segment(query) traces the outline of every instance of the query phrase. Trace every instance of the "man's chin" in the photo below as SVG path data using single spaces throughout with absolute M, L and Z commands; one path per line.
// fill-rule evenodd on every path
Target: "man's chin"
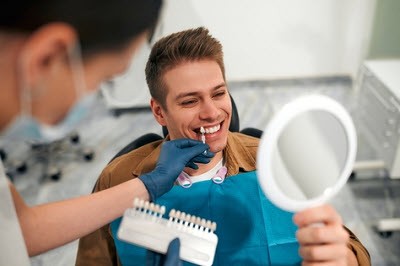
M 222 152 L 226 146 L 226 142 L 225 144 L 209 144 L 210 148 L 210 151 L 214 153 Z

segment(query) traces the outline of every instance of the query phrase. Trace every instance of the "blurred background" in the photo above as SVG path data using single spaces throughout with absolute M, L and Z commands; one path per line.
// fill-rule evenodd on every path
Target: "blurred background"
M 400 47 L 400 0 L 303 0 L 299 1 L 279 0 L 221 1 L 167 0 L 152 42 L 173 32 L 200 26 L 206 26 L 213 36 L 220 40 L 224 48 L 226 75 L 229 88 L 238 108 L 241 128 L 250 127 L 264 129 L 272 115 L 286 102 L 301 95 L 314 93 L 327 95 L 339 101 L 351 114 L 356 125 L 359 143 L 356 164 L 350 180 L 342 191 L 332 202 L 342 215 L 345 223 L 360 239 L 369 250 L 374 265 L 400 265 L 400 220 L 395 218 L 400 216 Z M 1 139 L 0 146 L 7 170 L 18 189 L 30 205 L 59 200 L 90 193 L 99 174 L 115 154 L 131 141 L 148 132 L 161 133 L 161 128 L 153 118 L 149 108 L 150 95 L 145 81 L 144 68 L 151 47 L 145 43 L 141 48 L 126 73 L 103 84 L 89 114 L 76 132 L 66 132 L 64 138 L 56 141 L 40 143 L 17 143 L 9 139 Z M 74 265 L 77 245 L 76 241 L 70 244 L 31 259 L 33 265 Z

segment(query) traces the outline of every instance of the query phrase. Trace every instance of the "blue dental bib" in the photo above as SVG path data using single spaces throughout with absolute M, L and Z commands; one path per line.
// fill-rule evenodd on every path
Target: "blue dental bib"
M 302 262 L 298 254 L 298 243 L 295 237 L 296 226 L 292 223 L 292 213 L 286 212 L 276 207 L 266 198 L 258 184 L 256 171 L 239 174 L 228 178 L 221 184 L 216 184 L 211 181 L 204 181 L 195 183 L 188 189 L 175 185 L 172 190 L 158 199 L 156 203 L 166 207 L 166 213 L 173 209 L 213 221 L 217 222 L 217 229 L 215 233 L 219 238 L 213 265 L 298 265 Z M 116 236 L 121 221 L 121 217 L 111 222 L 111 229 L 118 256 L 122 265 L 145 265 L 146 250 L 140 247 L 119 240 Z M 191 265 L 185 261 L 183 265 Z

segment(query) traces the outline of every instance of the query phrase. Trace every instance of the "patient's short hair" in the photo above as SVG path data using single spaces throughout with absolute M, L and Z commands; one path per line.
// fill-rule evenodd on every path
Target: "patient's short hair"
M 207 59 L 217 62 L 221 70 L 224 79 L 225 81 L 225 71 L 224 67 L 222 46 L 221 43 L 210 35 L 208 29 L 200 27 L 195 29 L 191 29 L 175 33 L 162 38 L 154 44 L 147 62 L 145 71 L 146 79 L 151 95 L 156 101 L 160 103 L 163 108 L 166 109 L 166 103 L 167 89 L 163 81 L 163 76 L 165 72 L 185 62 L 196 61 Z

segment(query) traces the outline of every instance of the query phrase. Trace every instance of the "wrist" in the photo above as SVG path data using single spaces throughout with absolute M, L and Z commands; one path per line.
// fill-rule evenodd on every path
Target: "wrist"
M 141 175 L 137 178 L 140 182 L 142 186 L 146 192 L 148 199 L 148 201 L 152 201 L 154 202 L 157 197 L 157 196 L 154 191 L 155 191 L 155 186 L 154 182 L 149 173 L 147 173 L 142 175 Z
M 136 178 L 132 180 L 132 185 L 133 183 L 132 190 L 136 191 L 134 193 L 135 197 L 148 201 L 150 200 L 150 196 L 149 192 L 144 183 L 140 178 Z

